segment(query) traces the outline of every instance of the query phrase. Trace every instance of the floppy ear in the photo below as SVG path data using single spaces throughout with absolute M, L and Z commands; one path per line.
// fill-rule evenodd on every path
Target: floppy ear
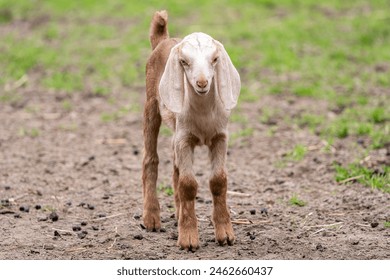
M 240 92 L 241 85 L 239 73 L 238 73 L 224 47 L 220 42 L 214 40 L 217 45 L 219 52 L 219 61 L 216 67 L 216 71 L 215 86 L 218 93 L 226 109 L 229 110 L 235 107 L 237 103 Z
M 180 113 L 183 105 L 184 83 L 184 72 L 182 66 L 180 65 L 178 53 L 179 51 L 178 45 L 172 48 L 166 64 L 165 69 L 160 81 L 159 86 L 159 91 L 160 97 L 162 101 L 169 110 L 176 113 Z

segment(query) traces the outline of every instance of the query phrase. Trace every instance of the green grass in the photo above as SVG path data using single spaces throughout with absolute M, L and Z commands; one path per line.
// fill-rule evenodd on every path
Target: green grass
M 304 201 L 300 199 L 295 195 L 294 195 L 290 198 L 289 203 L 290 205 L 302 207 L 306 205 L 307 203 Z
M 293 150 L 286 154 L 285 159 L 288 160 L 297 161 L 301 161 L 305 156 L 307 152 L 307 148 L 303 145 L 299 144 L 293 148 Z
M 41 133 L 39 129 L 37 128 L 23 128 L 23 127 L 19 129 L 18 134 L 21 137 L 30 137 L 34 138 L 38 137 Z
M 246 127 L 238 131 L 231 133 L 229 137 L 229 145 L 233 145 L 238 139 L 247 138 L 251 137 L 253 135 L 254 129 L 250 127 Z
M 174 193 L 174 191 L 171 185 L 163 184 L 165 183 L 160 183 L 157 189 L 158 189 L 158 191 L 163 193 L 168 196 L 172 196 Z
M 390 221 L 386 221 L 385 223 L 384 221 L 384 227 L 386 228 L 390 228 Z
M 376 189 L 378 189 L 385 192 L 390 193 L 390 166 L 386 166 L 380 167 L 384 170 L 382 172 L 378 172 L 374 170 L 355 164 L 351 164 L 345 167 L 339 165 L 335 165 L 336 174 L 335 178 L 337 182 L 346 182 L 344 183 L 356 181 L 362 184 L 370 187 Z

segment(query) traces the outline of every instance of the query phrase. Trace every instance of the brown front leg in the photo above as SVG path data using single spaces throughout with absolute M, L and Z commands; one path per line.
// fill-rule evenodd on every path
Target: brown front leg
M 212 216 L 215 232 L 215 237 L 219 244 L 222 245 L 226 244 L 233 245 L 235 238 L 226 201 L 227 185 L 227 177 L 225 169 L 225 165 L 227 146 L 227 139 L 226 135 L 221 133 L 214 137 L 210 146 L 210 156 L 212 167 L 212 173 L 210 181 L 210 189 L 213 196 L 213 211 Z
M 146 103 L 144 111 L 144 150 L 142 174 L 143 188 L 143 221 L 147 231 L 155 231 L 161 229 L 160 216 L 160 208 L 157 196 L 156 185 L 158 174 L 158 168 L 159 160 L 157 152 L 157 141 L 159 130 L 161 123 L 161 117 L 159 113 L 158 104 L 156 98 L 150 98 Z
M 174 174 L 175 198 L 178 217 L 178 246 L 182 249 L 186 249 L 194 251 L 199 248 L 199 243 L 197 219 L 195 212 L 195 201 L 198 185 L 192 170 L 193 161 L 194 143 L 191 139 L 191 137 L 183 136 L 178 135 L 175 140 L 175 156 L 177 169 L 175 169 Z M 175 178 L 177 183 L 175 185 Z

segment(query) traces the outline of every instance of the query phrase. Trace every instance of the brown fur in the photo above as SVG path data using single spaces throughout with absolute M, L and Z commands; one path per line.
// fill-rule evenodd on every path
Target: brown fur
M 175 114 L 167 113 L 162 117 L 160 110 L 158 87 L 171 50 L 181 40 L 169 38 L 167 27 L 167 21 L 168 17 L 165 11 L 155 13 L 151 23 L 150 34 L 150 40 L 153 51 L 146 65 L 146 101 L 144 111 L 144 151 L 142 177 L 143 185 L 143 219 L 146 230 L 151 231 L 159 230 L 161 226 L 160 219 L 160 206 L 157 198 L 156 185 L 158 174 L 158 166 L 159 160 L 157 152 L 157 140 L 162 118 L 175 130 L 176 124 Z M 175 144 L 174 149 L 173 184 L 179 235 L 177 244 L 182 248 L 195 251 L 199 246 L 199 241 L 197 225 L 197 218 L 195 212 L 195 201 L 198 185 L 194 175 L 185 168 L 181 170 L 180 162 L 192 162 L 194 147 L 201 144 L 201 140 L 190 133 Z M 226 172 L 224 167 L 227 147 L 227 135 L 220 132 L 211 139 L 209 146 L 213 175 L 210 181 L 210 189 L 213 195 L 213 202 L 214 206 L 213 217 L 216 239 L 221 245 L 227 243 L 231 245 L 235 239 L 226 202 L 227 180 Z M 203 80 L 199 83 L 205 84 Z

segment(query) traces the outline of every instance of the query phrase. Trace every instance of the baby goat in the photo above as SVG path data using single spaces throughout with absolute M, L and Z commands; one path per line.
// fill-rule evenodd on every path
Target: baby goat
M 150 40 L 153 51 L 146 65 L 146 92 L 147 98 L 144 110 L 144 130 L 143 187 L 143 219 L 144 225 L 148 231 L 154 231 L 160 229 L 160 208 L 156 191 L 156 183 L 158 172 L 157 138 L 162 119 L 174 132 L 172 144 L 174 153 L 173 166 L 173 177 L 174 195 L 178 225 L 178 244 L 182 249 L 195 250 L 199 247 L 197 220 L 195 212 L 195 201 L 198 185 L 192 169 L 194 148 L 199 145 L 208 145 L 212 171 L 211 169 L 210 187 L 213 198 L 213 211 L 212 218 L 215 230 L 216 240 L 222 245 L 226 244 L 233 245 L 235 238 L 226 202 L 227 184 L 227 178 L 225 165 L 228 137 L 227 125 L 231 109 L 236 106 L 240 91 L 240 78 L 238 74 L 222 44 L 204 33 L 193 33 L 183 39 L 169 38 L 167 27 L 168 16 L 166 11 L 155 12 L 151 23 L 150 32 Z

